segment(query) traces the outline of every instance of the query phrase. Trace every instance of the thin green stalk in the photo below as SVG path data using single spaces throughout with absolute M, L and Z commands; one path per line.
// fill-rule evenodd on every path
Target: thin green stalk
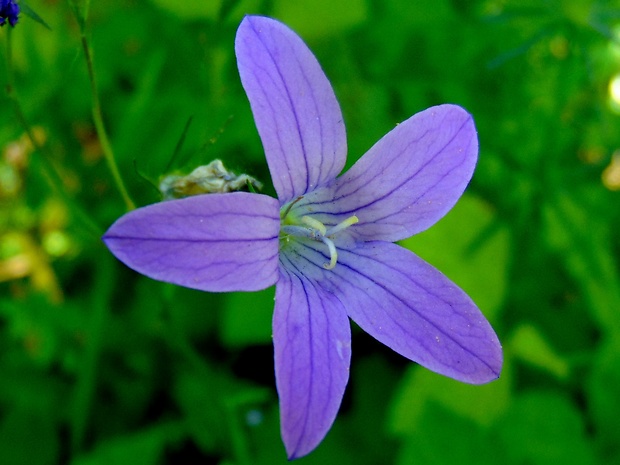
M 53 192 L 60 197 L 77 218 L 86 228 L 89 233 L 97 237 L 101 236 L 102 230 L 67 192 L 61 176 L 52 162 L 52 155 L 49 151 L 46 145 L 41 145 L 36 139 L 21 107 L 20 102 L 15 92 L 13 62 L 12 57 L 12 50 L 11 29 L 7 29 L 6 52 L 7 74 L 6 94 L 12 105 L 18 121 L 28 137 L 36 153 L 41 154 L 40 160 L 41 160 L 42 171 Z
M 128 210 L 134 209 L 135 205 L 129 195 L 118 169 L 113 150 L 106 131 L 102 115 L 93 62 L 92 54 L 84 29 L 81 32 L 81 40 L 86 61 L 91 89 L 92 107 L 92 116 L 104 156 L 115 183 L 123 199 Z
M 92 114 L 95 127 L 106 162 L 116 185 L 125 203 L 128 210 L 133 210 L 135 206 L 129 195 L 119 171 L 111 144 L 109 140 L 103 119 L 92 55 L 91 49 L 89 45 L 86 33 L 86 25 L 90 4 L 90 0 L 84 0 L 81 6 L 74 0 L 69 0 L 69 4 L 74 14 L 79 26 L 82 46 L 84 53 L 87 66 L 90 85 L 91 89 L 92 109 Z

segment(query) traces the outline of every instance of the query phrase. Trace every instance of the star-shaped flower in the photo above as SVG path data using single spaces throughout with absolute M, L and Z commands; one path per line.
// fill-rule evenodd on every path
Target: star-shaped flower
M 18 17 L 20 10 L 19 5 L 13 0 L 0 0 L 0 26 L 2 26 L 8 21 L 9 24 L 14 27 L 18 21 Z
M 105 243 L 120 260 L 139 272 L 159 280 L 210 292 L 253 291 L 276 285 L 276 298 L 273 324 L 276 382 L 280 400 L 281 432 L 290 459 L 310 453 L 326 435 L 337 414 L 349 375 L 351 344 L 349 317 L 368 333 L 402 355 L 434 371 L 467 383 L 484 383 L 499 377 L 503 352 L 494 331 L 471 299 L 445 276 L 411 252 L 392 243 L 428 229 L 452 208 L 470 181 L 477 159 L 477 134 L 470 114 L 452 104 L 432 107 L 406 120 L 377 142 L 350 170 L 337 178 L 344 166 L 347 148 L 344 122 L 334 92 L 313 54 L 294 32 L 276 20 L 249 15 L 242 21 L 236 36 L 236 52 L 241 80 L 250 102 L 278 198 L 243 192 L 201 195 L 152 205 L 133 211 L 119 219 L 104 236 Z

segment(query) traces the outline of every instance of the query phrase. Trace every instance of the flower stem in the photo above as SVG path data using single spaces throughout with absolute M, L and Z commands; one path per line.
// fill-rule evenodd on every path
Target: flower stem
M 84 29 L 82 27 L 81 34 L 81 40 L 86 61 L 91 89 L 92 107 L 92 114 L 95 127 L 101 146 L 106 161 L 115 183 L 123 199 L 128 210 L 133 210 L 135 206 L 129 195 L 118 169 L 112 147 L 107 134 L 103 120 L 97 86 L 91 49 L 88 42 Z M 80 22 L 81 26 L 84 23 Z
M 15 90 L 12 54 L 11 28 L 7 29 L 6 52 L 7 74 L 7 81 L 5 89 L 6 94 L 12 105 L 14 112 L 19 123 L 30 141 L 35 152 L 40 154 L 42 170 L 44 176 L 54 193 L 60 197 L 81 223 L 85 226 L 89 233 L 97 237 L 101 236 L 102 230 L 67 192 L 61 176 L 58 172 L 52 161 L 53 157 L 46 145 L 41 145 L 34 135 L 32 129 L 25 116 Z

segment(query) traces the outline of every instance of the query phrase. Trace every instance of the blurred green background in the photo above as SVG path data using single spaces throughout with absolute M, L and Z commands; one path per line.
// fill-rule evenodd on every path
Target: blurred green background
M 160 200 L 151 183 L 174 169 L 185 173 L 218 157 L 232 170 L 256 176 L 273 195 L 262 149 L 236 69 L 233 37 L 243 14 L 266 14 L 285 21 L 308 42 L 335 88 L 349 132 L 349 166 L 396 123 L 429 106 L 448 102 L 462 105 L 473 114 L 479 132 L 480 156 L 474 179 L 460 203 L 435 227 L 402 243 L 442 270 L 472 296 L 495 327 L 506 351 L 502 378 L 485 386 L 464 385 L 415 366 L 354 327 L 351 379 L 338 419 L 322 445 L 298 464 L 620 464 L 620 2 L 583 0 L 133 0 L 101 0 L 92 3 L 85 32 L 92 47 L 103 116 L 120 170 L 134 201 L 140 206 Z M 279 432 L 270 329 L 274 289 L 257 293 L 207 294 L 152 281 L 129 270 L 111 256 L 98 237 L 126 209 L 105 162 L 93 123 L 91 93 L 78 22 L 69 3 L 55 0 L 29 0 L 30 7 L 50 26 L 49 30 L 23 14 L 11 33 L 12 69 L 8 70 L 8 26 L 1 29 L 0 81 L 3 87 L 12 73 L 18 102 L 42 150 L 34 150 L 6 92 L 0 98 L 0 463 L 4 465 L 286 464 Z

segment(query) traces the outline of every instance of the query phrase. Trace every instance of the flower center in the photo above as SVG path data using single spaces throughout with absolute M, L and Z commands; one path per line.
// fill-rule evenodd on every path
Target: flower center
M 311 239 L 316 241 L 321 242 L 327 246 L 330 257 L 330 261 L 322 266 L 326 269 L 333 269 L 336 265 L 338 256 L 336 247 L 334 243 L 334 239 L 337 234 L 351 226 L 359 222 L 358 217 L 354 215 L 341 222 L 334 226 L 328 228 L 321 222 L 310 216 L 303 216 L 298 220 L 289 214 L 292 205 L 289 205 L 287 209 L 283 212 L 280 239 L 287 243 L 291 237 Z

